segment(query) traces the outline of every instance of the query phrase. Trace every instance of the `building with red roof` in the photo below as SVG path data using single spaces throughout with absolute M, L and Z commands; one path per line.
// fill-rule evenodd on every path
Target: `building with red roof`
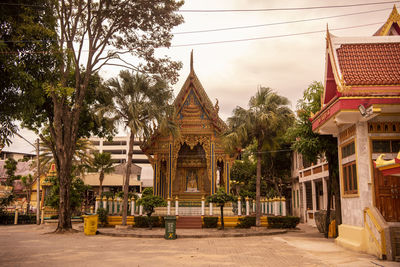
M 320 134 L 328 134 L 338 137 L 339 164 L 342 213 L 342 223 L 339 227 L 339 236 L 335 241 L 343 246 L 393 260 L 400 260 L 400 169 L 395 158 L 399 158 L 400 141 L 400 16 L 395 5 L 386 23 L 371 37 L 336 37 L 327 30 L 326 45 L 326 62 L 324 86 L 321 110 L 311 118 L 313 131 Z

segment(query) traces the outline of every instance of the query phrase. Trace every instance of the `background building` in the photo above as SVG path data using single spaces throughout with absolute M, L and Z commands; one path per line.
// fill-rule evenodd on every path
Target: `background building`
M 292 157 L 292 215 L 300 217 L 302 222 L 315 226 L 315 212 L 327 209 L 328 198 L 327 191 L 327 181 L 329 177 L 328 164 L 325 158 L 318 159 L 316 163 L 312 163 L 305 161 L 301 154 L 294 151 Z M 332 196 L 331 210 L 335 210 L 334 201 L 334 196 Z
M 111 157 L 115 164 L 121 164 L 126 163 L 127 159 L 128 145 L 129 140 L 128 136 L 115 136 L 111 142 L 107 140 L 102 138 L 94 137 L 89 138 L 93 147 L 94 147 L 94 151 L 100 152 L 106 152 L 111 153 Z M 141 142 L 135 141 L 133 149 L 133 153 L 132 162 L 138 167 L 140 167 L 141 171 L 138 175 L 137 180 L 145 183 L 146 185 L 153 182 L 153 170 L 146 155 L 144 154 L 139 146 Z

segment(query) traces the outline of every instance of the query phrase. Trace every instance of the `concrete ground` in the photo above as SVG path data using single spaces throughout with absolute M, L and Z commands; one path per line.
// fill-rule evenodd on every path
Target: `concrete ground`
M 231 237 L 183 238 L 175 240 L 165 240 L 161 238 L 145 238 L 117 237 L 101 235 L 91 236 L 86 236 L 81 232 L 70 234 L 48 234 L 54 229 L 54 225 L 20 225 L 18 226 L 0 226 L 0 266 L 127 266 L 286 266 L 399 266 L 399 263 L 385 261 L 381 261 L 370 255 L 349 251 L 335 245 L 332 239 L 327 240 L 321 236 L 316 229 L 306 225 L 300 225 L 301 231 L 291 231 L 277 235 L 238 237 Z

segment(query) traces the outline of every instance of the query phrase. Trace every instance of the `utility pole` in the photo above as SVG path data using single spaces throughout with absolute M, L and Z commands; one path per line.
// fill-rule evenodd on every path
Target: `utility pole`
M 39 152 L 39 138 L 37 138 L 36 150 L 37 158 L 37 200 L 36 217 L 36 224 L 39 225 L 40 225 L 40 169 Z

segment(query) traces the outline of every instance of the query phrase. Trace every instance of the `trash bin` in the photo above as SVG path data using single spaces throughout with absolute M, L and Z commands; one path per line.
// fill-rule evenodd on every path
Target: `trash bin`
M 98 216 L 97 214 L 95 215 L 85 215 L 83 216 L 84 220 L 84 231 L 85 235 L 95 235 L 97 231 L 98 221 Z
M 163 219 L 165 219 L 165 239 L 172 240 L 177 238 L 176 233 L 176 216 L 167 216 Z

